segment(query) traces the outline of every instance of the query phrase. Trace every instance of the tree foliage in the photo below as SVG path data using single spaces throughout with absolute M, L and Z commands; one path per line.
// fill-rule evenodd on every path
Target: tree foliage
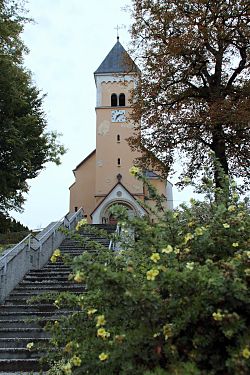
M 133 147 L 140 147 L 144 154 L 142 163 L 149 161 L 156 163 L 155 155 L 164 163 L 157 166 L 165 173 L 173 172 L 173 164 L 177 155 L 183 161 L 184 167 L 183 174 L 193 177 L 197 176 L 202 165 L 207 165 L 213 168 L 216 186 L 220 188 L 221 182 L 216 167 L 209 158 L 209 153 L 213 153 L 226 174 L 243 178 L 245 185 L 249 184 L 250 156 L 250 139 L 249 134 L 250 110 L 250 3 L 246 0 L 177 0 L 173 1 L 163 0 L 133 0 L 133 23 L 131 31 L 134 49 L 143 71 L 140 83 L 134 93 L 132 119 L 139 124 L 141 118 L 141 132 L 130 141 Z
M 0 214 L 0 234 L 10 233 L 15 232 L 22 232 L 26 231 L 27 232 L 29 230 L 27 226 L 25 226 L 18 221 L 15 220 L 15 219 L 8 217 L 7 217 L 1 213 Z
M 24 201 L 24 193 L 28 191 L 27 179 L 35 178 L 48 161 L 59 163 L 59 158 L 65 151 L 63 147 L 57 141 L 57 136 L 55 132 L 46 132 L 46 118 L 43 108 L 43 101 L 44 97 L 32 81 L 31 73 L 23 66 L 23 56 L 28 51 L 22 41 L 21 36 L 25 23 L 30 21 L 24 14 L 21 1 L 7 0 L 0 0 L 0 7 L 0 119 L 1 130 L 0 141 L 0 211 L 7 213 L 10 209 L 20 210 Z

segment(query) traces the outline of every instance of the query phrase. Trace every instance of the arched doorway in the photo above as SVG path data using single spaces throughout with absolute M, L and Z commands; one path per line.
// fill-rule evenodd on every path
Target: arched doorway
M 117 201 L 117 200 L 110 203 L 104 208 L 104 209 L 102 213 L 102 222 L 104 222 L 115 225 L 116 223 L 117 225 L 117 220 L 114 216 L 110 211 L 110 208 L 114 205 L 120 205 L 124 207 L 125 207 L 128 212 L 128 216 L 131 217 L 136 215 L 136 210 L 130 203 L 123 201 Z

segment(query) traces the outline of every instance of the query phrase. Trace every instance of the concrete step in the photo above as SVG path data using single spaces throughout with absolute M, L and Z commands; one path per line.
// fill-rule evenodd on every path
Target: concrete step
M 17 305 L 6 305 L 0 306 L 0 314 L 1 314 L 5 312 L 14 312 L 18 313 L 24 311 L 34 312 L 38 311 L 42 311 L 46 312 L 53 311 L 57 310 L 57 307 L 52 304 L 46 304 L 39 303 L 32 305 L 23 304 Z
M 55 319 L 56 320 L 61 318 L 59 317 L 65 316 L 71 314 L 75 312 L 74 310 L 70 310 L 64 309 L 65 310 L 45 311 L 26 311 L 28 310 L 16 312 L 14 311 L 5 311 L 0 313 L 0 323 L 2 320 L 11 319 L 27 319 L 44 318 L 44 319 L 48 317 Z
M 71 271 L 71 267 L 65 265 L 61 266 L 57 264 L 52 264 L 54 265 L 45 266 L 41 271 L 41 273 L 45 271 L 46 272 L 54 272 L 67 271 Z
M 57 288 L 64 287 L 74 287 L 78 288 L 79 284 L 75 282 L 68 280 L 68 277 L 60 281 L 56 279 L 42 279 L 30 281 L 31 280 L 24 280 L 18 285 L 17 290 L 26 289 L 26 290 L 36 288 L 43 289 L 49 287 L 53 287 Z
M 37 278 L 46 279 L 61 277 L 66 277 L 73 271 L 68 270 L 66 271 L 49 271 L 45 271 L 37 273 L 33 273 L 33 274 L 26 275 L 24 280 L 29 280 L 33 279 L 37 277 Z
M 35 281 L 52 280 L 59 280 L 61 281 L 68 280 L 69 275 L 70 273 L 68 272 L 64 274 L 54 274 L 46 276 L 44 274 L 34 275 L 29 275 L 25 276 L 24 280 L 25 282 L 27 281 L 31 282 Z
M 45 290 L 38 290 L 37 293 L 31 294 L 33 293 L 20 292 L 16 293 L 12 292 L 11 297 L 15 297 L 13 298 L 16 299 L 20 298 L 24 300 L 30 299 L 31 297 L 40 296 L 40 294 L 43 294 L 47 291 Z M 79 294 L 84 293 L 85 290 L 73 290 L 74 295 L 75 294 Z M 54 290 L 51 290 L 48 292 L 52 293 L 56 293 L 58 291 Z M 66 291 L 69 291 L 67 288 Z M 63 291 L 65 291 L 64 289 Z
M 24 308 L 28 308 L 34 306 L 41 306 L 42 308 L 52 305 L 57 297 L 57 293 L 53 294 L 49 293 L 49 295 L 45 294 L 44 296 L 39 297 L 39 301 L 33 300 L 34 299 L 27 300 L 27 296 L 25 293 L 25 296 L 20 295 L 16 296 L 11 296 L 6 300 L 4 305 L 0 305 L 0 310 L 2 306 L 18 306 L 22 305 Z M 76 295 L 77 294 L 81 294 L 82 292 L 77 291 Z
M 14 358 L 10 359 L 0 359 L 0 367 L 1 371 L 0 374 L 5 375 L 9 374 L 10 375 L 14 375 L 12 374 L 19 375 L 34 375 L 36 374 L 32 371 L 39 371 L 39 372 L 35 373 L 41 375 L 40 370 L 45 370 L 49 369 L 45 366 L 42 367 L 37 358 L 25 358 L 25 357 L 22 359 L 18 359 Z
M 0 328 L 0 346 L 1 348 L 1 344 L 5 339 L 9 339 L 9 338 L 13 339 L 13 343 L 15 339 L 28 338 L 49 338 L 49 333 L 40 328 L 30 328 L 26 327 L 24 328 Z
M 10 319 L 0 320 L 0 328 L 21 328 L 25 327 L 30 328 L 41 328 L 45 327 L 46 324 L 50 322 L 50 323 L 54 323 L 55 321 L 56 320 L 60 320 L 60 318 L 56 319 L 53 318 L 49 318 L 41 317 L 43 318 L 23 319 Z
M 42 352 L 38 353 L 37 351 L 31 351 L 24 347 L 19 347 L 21 348 L 16 347 L 12 347 L 8 348 L 7 347 L 3 348 L 0 348 L 0 359 L 10 360 L 15 359 L 25 359 L 34 358 L 38 359 L 40 357 L 41 353 Z M 18 369 L 16 370 L 20 370 L 22 369 Z M 2 366 L 1 369 L 2 371 Z
M 20 286 L 16 288 L 15 289 L 15 295 L 21 294 L 24 292 L 31 295 L 33 294 L 35 295 L 43 293 L 47 291 L 50 292 L 55 292 L 68 291 L 72 292 L 77 291 L 84 291 L 84 289 L 82 285 L 78 284 L 73 284 L 73 285 L 69 283 L 65 285 L 60 285 L 54 284 L 56 285 L 50 285 L 49 282 L 47 286 L 45 282 L 45 284 L 37 286 Z

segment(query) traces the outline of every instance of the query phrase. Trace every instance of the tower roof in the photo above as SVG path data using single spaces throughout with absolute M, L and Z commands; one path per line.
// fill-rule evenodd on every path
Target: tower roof
M 130 72 L 136 73 L 134 72 L 139 73 L 140 71 L 139 69 L 122 45 L 119 41 L 119 37 L 118 36 L 117 41 L 117 42 L 103 61 L 94 74 L 113 73 L 132 73 Z

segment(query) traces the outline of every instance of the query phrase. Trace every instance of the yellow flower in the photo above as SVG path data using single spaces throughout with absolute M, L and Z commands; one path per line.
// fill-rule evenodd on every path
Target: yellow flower
M 150 269 L 152 270 L 147 271 L 147 280 L 149 280 L 154 281 L 156 276 L 159 274 L 159 270 L 155 269 Z
M 50 259 L 50 260 L 52 263 L 56 263 L 57 259 L 57 257 L 53 255 L 52 255 Z
M 61 252 L 60 249 L 56 249 L 53 254 L 54 256 L 59 257 L 61 256 Z
M 234 212 L 236 210 L 236 206 L 234 205 L 230 205 L 228 208 L 229 213 L 230 212 Z
M 191 250 L 189 249 L 191 248 L 184 248 L 184 253 L 188 254 L 188 252 L 189 254 Z
M 187 269 L 192 270 L 194 269 L 194 262 L 187 262 L 186 267 Z
M 80 228 L 88 223 L 86 218 L 81 220 L 77 223 L 75 230 L 76 228 L 76 231 L 79 231 Z
M 250 258 L 250 251 L 246 251 L 245 253 L 248 258 Z
M 238 260 L 241 260 L 242 259 L 242 255 L 238 253 L 237 255 L 236 253 L 234 257 Z
M 223 226 L 226 230 L 227 229 L 231 227 L 230 226 L 228 223 L 224 223 Z
M 79 367 L 81 364 L 81 359 L 77 356 L 75 355 L 71 358 L 70 363 L 74 366 Z
M 163 332 L 165 337 L 165 341 L 166 340 L 170 337 L 172 336 L 172 324 L 167 324 L 163 326 Z
M 104 315 L 100 315 L 96 318 L 97 320 L 96 327 L 104 326 L 106 323 L 105 317 Z
M 71 366 L 70 362 L 66 362 L 68 363 L 62 367 L 63 372 L 64 370 L 65 375 L 71 375 L 72 373 Z
M 239 196 L 237 193 L 234 193 L 233 192 L 232 197 L 234 200 L 238 200 Z
M 90 308 L 87 312 L 88 315 L 90 316 L 96 313 L 97 311 L 97 309 L 93 308 L 91 310 Z
M 140 170 L 138 167 L 134 166 L 133 166 L 129 169 L 129 173 L 133 176 L 137 176 L 139 174 Z
M 190 240 L 194 237 L 193 236 L 191 233 L 187 233 L 184 239 L 184 244 L 185 244 Z
M 245 269 L 244 271 L 246 275 L 246 276 L 250 276 L 250 268 Z
M 234 242 L 233 244 L 232 242 L 232 247 L 239 247 L 239 243 L 238 242 Z
M 73 342 L 71 341 L 67 343 L 64 348 L 64 352 L 69 353 L 72 351 L 73 347 Z
M 195 222 L 191 221 L 189 222 L 188 223 L 188 227 L 191 227 L 195 224 L 193 223 Z
M 242 352 L 242 356 L 246 359 L 249 359 L 250 357 L 250 351 L 248 347 L 245 347 Z
M 224 315 L 222 314 L 221 314 L 220 310 L 217 310 L 216 314 L 215 311 L 212 315 L 214 320 L 219 321 L 221 321 L 223 319 Z
M 34 343 L 33 342 L 29 342 L 26 346 L 27 349 L 30 350 L 34 347 Z
M 173 218 L 178 218 L 179 216 L 179 212 L 174 212 L 173 214 Z
M 109 355 L 106 353 L 102 352 L 99 356 L 99 359 L 102 361 L 104 361 L 108 359 Z
M 174 251 L 175 254 L 179 254 L 180 253 L 180 249 L 179 248 L 175 248 Z
M 84 274 L 82 272 L 78 271 L 77 271 L 76 275 L 74 277 L 74 281 L 77 281 L 75 282 L 80 283 L 84 281 L 85 279 Z
M 105 328 L 99 328 L 97 331 L 97 336 L 102 338 L 104 339 L 108 337 L 110 337 L 110 333 L 105 330 Z
M 195 233 L 198 237 L 199 236 L 203 235 L 204 231 L 204 228 L 200 227 L 202 228 L 197 228 L 195 229 Z
M 161 252 L 164 253 L 168 254 L 172 252 L 173 252 L 173 247 L 171 245 L 167 245 L 167 247 L 165 248 L 163 248 Z
M 150 258 L 153 262 L 157 263 L 160 259 L 160 255 L 157 253 L 153 253 Z

